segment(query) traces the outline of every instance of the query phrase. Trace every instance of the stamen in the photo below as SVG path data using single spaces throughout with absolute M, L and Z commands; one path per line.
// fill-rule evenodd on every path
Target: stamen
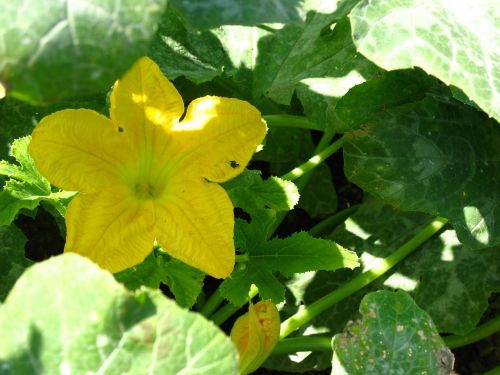
M 138 183 L 137 185 L 136 183 L 134 190 L 138 198 L 143 199 L 151 199 L 155 197 L 155 190 L 153 186 L 148 183 Z

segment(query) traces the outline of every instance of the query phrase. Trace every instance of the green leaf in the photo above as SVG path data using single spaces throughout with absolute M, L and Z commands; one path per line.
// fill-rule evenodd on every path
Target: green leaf
M 248 210 L 248 213 L 252 214 L 263 208 L 269 208 L 276 211 L 289 211 L 296 205 L 299 199 L 299 194 L 297 188 L 293 182 L 284 180 L 273 176 L 264 181 L 260 176 L 260 171 L 252 170 L 245 170 L 240 176 L 224 184 L 232 201 L 235 206 Z
M 466 334 L 475 327 L 488 306 L 488 298 L 494 292 L 500 290 L 500 277 L 497 270 L 500 259 L 499 247 L 481 250 L 480 252 L 469 250 L 458 242 L 455 231 L 447 230 L 438 236 L 426 242 L 421 249 L 412 254 L 395 267 L 393 271 L 371 284 L 371 288 L 386 288 L 401 289 L 409 292 L 419 306 L 430 315 L 441 333 Z M 329 238 L 358 254 L 365 268 L 375 259 L 385 258 L 417 232 L 433 218 L 428 215 L 415 212 L 402 212 L 371 197 L 365 201 L 357 212 L 341 227 L 332 234 Z M 338 331 L 349 319 L 366 290 L 352 296 L 347 300 L 335 305 L 329 314 L 321 314 L 313 324 L 330 327 L 332 332 Z M 342 277 L 335 272 L 332 276 L 327 273 L 317 273 L 312 281 L 308 283 L 304 301 L 309 303 L 319 298 L 342 283 Z
M 303 209 L 313 218 L 324 217 L 335 212 L 336 212 L 338 203 L 337 193 L 334 185 L 332 181 L 332 175 L 327 164 L 323 163 L 310 172 L 312 173 L 311 179 L 304 189 L 298 206 Z
M 3 58 L 0 68 L 0 80 L 7 88 L 7 94 L 34 104 L 53 102 L 74 96 L 81 96 L 108 90 L 113 83 L 135 60 L 146 52 L 151 38 L 155 33 L 158 21 L 165 5 L 165 0 L 89 0 L 76 2 L 69 0 L 45 3 L 34 0 L 15 0 L 1 3 L 0 10 L 0 39 L 4 40 L 0 45 L 0 54 Z
M 20 164 L 12 164 L 6 161 L 0 161 L 0 174 L 11 178 L 5 184 L 0 194 L 0 225 L 10 225 L 22 208 L 31 210 L 38 206 L 41 201 L 46 201 L 54 206 L 61 214 L 64 213 L 64 205 L 58 201 L 67 199 L 73 196 L 75 192 L 63 192 L 65 191 L 52 192 L 50 184 L 37 170 L 33 160 L 28 152 L 28 145 L 32 137 L 28 136 L 14 140 L 11 150 L 11 155 Z
M 19 280 L 0 309 L 0 368 L 18 374 L 45 373 L 50 374 L 65 373 L 138 374 L 143 373 L 172 375 L 182 373 L 238 374 L 238 368 L 236 351 L 227 336 L 203 317 L 180 308 L 172 301 L 165 298 L 160 294 L 144 290 L 133 294 L 115 281 L 110 273 L 102 270 L 88 260 L 75 254 L 67 253 L 31 267 Z M 26 309 L 26 301 L 30 301 L 30 308 Z
M 240 0 L 171 0 L 172 4 L 181 11 L 186 19 L 194 26 L 201 29 L 208 29 L 223 25 L 256 25 L 260 23 L 288 23 L 302 21 L 296 9 L 300 5 L 298 0 L 256 0 L 252 1 Z
M 464 91 L 466 95 L 480 106 L 483 110 L 500 121 L 500 46 L 498 42 L 500 20 L 498 12 L 498 4 L 496 0 L 462 1 L 452 1 L 438 2 L 431 0 L 383 0 L 365 1 L 359 3 L 350 14 L 354 40 L 360 52 L 383 68 L 389 70 L 405 68 L 420 67 L 448 84 L 455 85 Z
M 35 107 L 11 97 L 8 97 L 0 101 L 0 159 L 7 159 L 9 155 L 11 145 L 14 140 L 30 134 L 38 122 L 45 116 L 61 109 L 72 108 L 89 108 L 108 116 L 108 109 L 106 103 L 106 94 L 100 94 L 92 97 L 82 98 L 71 101 L 66 101 L 49 106 L 39 107 Z
M 315 148 L 310 132 L 304 129 L 288 128 L 271 128 L 266 137 L 266 143 L 264 150 L 255 155 L 255 159 L 262 160 L 271 161 L 271 173 L 277 175 L 281 175 L 288 172 L 296 166 L 301 164 L 313 156 Z M 332 181 L 332 176 L 328 165 L 321 163 L 312 173 L 311 179 L 301 193 L 298 206 L 303 209 L 312 217 L 322 217 L 334 213 L 337 208 L 337 196 L 335 188 Z
M 380 113 L 398 106 L 422 100 L 434 85 L 438 85 L 437 80 L 431 77 L 419 70 L 403 70 L 384 73 L 354 87 L 345 95 L 339 100 L 335 108 L 336 123 L 338 131 L 349 131 L 357 129 L 362 125 L 377 117 Z
M 299 199 L 299 194 L 297 188 L 292 182 L 283 180 L 273 176 L 264 182 L 260 176 L 260 171 L 246 170 L 243 173 L 234 179 L 225 183 L 224 186 L 234 206 L 242 209 L 244 213 L 250 215 L 250 222 L 238 218 L 235 223 L 235 242 L 240 251 L 249 251 L 264 242 L 270 237 L 272 224 L 276 221 L 276 211 L 287 211 L 293 208 Z
M 419 253 L 411 256 L 397 268 L 394 275 L 385 281 L 385 285 L 395 288 L 404 288 L 404 283 L 409 281 L 416 286 L 411 292 L 414 301 L 431 316 L 439 331 L 454 334 L 463 335 L 468 333 L 474 329 L 489 306 L 488 301 L 493 292 L 500 292 L 500 276 L 497 268 L 500 263 L 500 247 L 485 249 L 478 253 L 467 249 L 458 241 L 455 231 L 447 230 L 438 237 L 427 242 Z
M 3 301 L 15 282 L 25 269 L 33 263 L 24 257 L 24 247 L 27 240 L 23 233 L 16 227 L 12 225 L 13 226 L 0 226 L 0 259 L 3 259 L 0 263 L 0 302 Z
M 0 101 L 0 159 L 7 159 L 10 152 L 10 146 L 15 139 L 25 136 L 31 133 L 36 123 L 35 115 L 37 111 L 34 107 L 10 97 L 7 97 Z
M 342 41 L 335 41 L 337 32 L 331 32 L 330 25 L 346 14 L 357 0 L 329 1 L 308 1 L 301 3 L 300 14 L 307 14 L 307 22 L 302 25 L 288 25 L 281 29 L 275 25 L 268 25 L 261 27 L 235 26 L 224 26 L 206 31 L 194 30 L 184 23 L 177 11 L 169 7 L 163 17 L 159 31 L 151 49 L 151 54 L 168 77 L 172 79 L 181 75 L 198 84 L 214 79 L 216 83 L 231 95 L 252 101 L 261 108 L 270 108 L 270 113 L 276 111 L 276 107 L 261 97 L 275 80 L 278 86 L 283 86 L 289 101 L 296 87 L 306 83 L 314 90 L 318 84 L 323 87 L 333 82 L 343 94 L 352 86 L 363 81 L 361 75 L 376 71 L 376 67 L 358 54 L 356 59 L 352 60 L 356 53 L 350 34 L 348 21 L 344 20 L 340 32 Z M 280 72 L 281 65 L 291 74 Z M 332 40 L 336 50 L 330 52 Z M 310 82 L 299 82 L 307 78 L 313 78 Z M 325 128 L 325 124 L 321 122 L 320 127 Z M 247 6 L 253 6 L 253 1 Z
M 169 79 L 174 79 L 180 76 L 184 76 L 197 84 L 211 80 L 215 77 L 220 76 L 223 72 L 231 69 L 232 64 L 221 44 L 217 37 L 210 32 L 196 32 L 188 28 L 180 17 L 171 7 L 167 7 L 166 11 L 163 15 L 160 22 L 158 32 L 151 46 L 150 55 L 159 65 L 162 70 Z
M 346 327 L 346 332 L 335 336 L 332 343 L 334 351 L 332 365 L 332 374 L 384 374 L 395 373 L 450 374 L 453 369 L 454 357 L 450 350 L 445 346 L 429 316 L 415 304 L 409 295 L 402 291 L 396 292 L 381 291 L 367 294 L 363 299 L 359 309 L 363 319 Z
M 339 19 L 336 13 L 321 13 L 321 8 L 314 11 L 309 12 L 306 24 L 302 26 L 296 25 L 288 25 L 259 41 L 259 55 L 255 71 L 254 97 L 262 94 L 281 104 L 289 104 L 295 89 L 300 86 L 304 89 L 298 92 L 306 108 L 306 113 L 310 114 L 319 109 L 324 110 L 326 106 L 324 100 L 315 105 L 313 99 L 319 96 L 339 97 L 346 93 L 350 87 L 360 83 L 375 73 L 377 69 L 374 65 L 357 53 L 351 38 L 350 24 L 347 18 Z M 312 115 L 313 120 L 326 128 L 329 124 L 323 122 Z M 332 8 L 332 1 L 325 1 L 323 7 Z M 333 104 L 327 102 L 327 107 Z M 313 98 L 304 98 L 308 96 L 313 96 Z
M 221 292 L 233 305 L 242 305 L 245 301 L 251 284 L 255 284 L 259 289 L 259 293 L 263 299 L 271 299 L 275 304 L 284 300 L 284 287 L 276 278 L 275 273 L 279 272 L 286 277 L 290 277 L 295 273 L 305 272 L 313 270 L 335 270 L 341 268 L 354 268 L 359 265 L 357 256 L 331 241 L 314 238 L 304 232 L 300 232 L 284 239 L 275 238 L 256 247 L 250 252 L 248 262 L 244 264 L 239 264 L 237 269 L 232 273 L 231 277 L 224 281 L 221 288 Z
M 175 297 L 176 302 L 182 307 L 188 308 L 192 307 L 201 291 L 203 284 L 204 273 L 178 260 L 172 258 L 159 249 L 153 251 L 142 263 L 114 275 L 117 281 L 121 282 L 129 289 L 134 290 L 144 286 L 154 289 L 158 289 L 161 282 L 168 286 Z
M 421 101 L 386 110 L 370 121 L 360 130 L 353 133 L 344 148 L 345 172 L 349 179 L 367 191 L 377 195 L 387 202 L 404 210 L 419 211 L 448 218 L 455 229 L 461 242 L 474 249 L 500 245 L 500 223 L 495 219 L 499 217 L 500 182 L 498 178 L 500 174 L 500 129 L 494 121 L 487 119 L 485 115 L 469 107 L 450 102 L 442 102 L 428 98 Z

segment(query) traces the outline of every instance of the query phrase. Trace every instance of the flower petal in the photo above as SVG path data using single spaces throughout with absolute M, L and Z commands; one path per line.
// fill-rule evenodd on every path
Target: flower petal
M 224 182 L 241 173 L 250 160 L 257 147 L 263 139 L 267 131 L 266 124 L 262 119 L 259 111 L 247 102 L 236 99 L 208 96 L 194 100 L 189 106 L 184 120 L 172 128 L 178 155 L 183 155 L 186 165 L 195 165 L 197 169 L 196 173 L 214 182 Z
M 67 109 L 52 114 L 43 118 L 33 132 L 29 148 L 29 152 L 34 160 L 37 168 L 51 183 L 64 190 L 77 190 L 83 192 L 92 192 L 117 183 L 119 167 L 130 158 L 130 154 L 127 150 L 127 139 L 114 130 L 112 122 L 107 118 L 93 111 L 85 109 Z
M 223 188 L 215 183 L 211 183 L 201 180 L 186 181 L 182 184 L 173 182 L 169 185 L 166 197 L 159 201 L 155 202 L 156 238 L 160 245 L 172 256 L 217 278 L 227 277 L 232 271 L 235 263 L 235 251 L 233 239 L 234 220 L 232 203 Z
M 138 147 L 148 147 L 154 137 L 155 125 L 164 127 L 167 131 L 182 116 L 184 109 L 182 98 L 173 85 L 163 74 L 156 63 L 147 57 L 141 57 L 120 80 L 115 83 L 111 97 L 111 105 L 110 112 L 112 121 L 132 139 Z
M 78 194 L 69 204 L 66 217 L 67 233 L 65 251 L 76 252 L 91 259 L 101 267 L 115 273 L 140 263 L 152 251 L 154 240 L 154 213 L 151 200 L 135 200 L 123 190 L 119 188 L 115 188 L 96 193 L 86 194 Z

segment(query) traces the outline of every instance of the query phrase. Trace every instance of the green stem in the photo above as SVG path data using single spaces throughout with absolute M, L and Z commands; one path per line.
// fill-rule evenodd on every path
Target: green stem
M 331 337 L 317 336 L 306 336 L 302 337 L 296 337 L 284 339 L 279 341 L 274 349 L 271 354 L 271 356 L 284 355 L 293 354 L 293 353 L 309 351 L 315 352 L 322 351 L 332 351 L 331 343 L 332 339 Z
M 311 228 L 308 231 L 311 236 L 316 237 L 320 237 L 320 236 L 330 232 L 341 223 L 343 222 L 355 212 L 357 211 L 361 204 L 357 204 L 347 208 L 321 221 Z
M 282 114 L 278 115 L 266 115 L 262 117 L 270 127 L 288 127 L 321 131 L 325 131 L 317 124 L 309 121 L 306 117 L 302 116 L 297 116 L 291 115 Z
M 215 324 L 220 326 L 223 323 L 241 308 L 230 303 L 228 303 L 211 316 L 210 318 Z M 249 301 L 258 294 L 258 287 L 252 286 L 249 293 Z
M 445 344 L 451 349 L 462 347 L 481 340 L 487 337 L 492 335 L 500 330 L 500 314 L 494 318 L 483 324 L 477 327 L 472 331 L 465 335 L 452 335 L 443 337 Z
M 325 150 L 330 145 L 333 138 L 334 137 L 334 133 L 326 131 L 323 135 L 315 148 L 314 153 L 317 154 Z M 300 191 L 302 192 L 309 182 L 313 175 L 311 170 L 308 174 L 307 171 L 303 176 L 298 179 L 295 183 Z M 286 179 L 285 176 L 282 176 L 283 179 Z
M 312 157 L 306 162 L 299 166 L 295 168 L 291 171 L 280 177 L 286 180 L 293 181 L 297 179 L 315 168 L 322 162 L 342 147 L 346 140 L 345 135 Z
M 447 223 L 447 219 L 443 218 L 437 218 L 428 225 L 417 234 L 388 257 L 379 261 L 371 268 L 365 271 L 325 296 L 308 306 L 306 306 L 281 324 L 280 337 L 282 339 L 321 313 L 325 311 L 338 302 L 351 295 L 381 276 L 401 261 L 437 232 Z
M 243 253 L 245 254 L 240 254 L 236 255 L 235 259 L 236 263 L 244 263 L 248 262 L 249 258 L 249 257 L 248 253 Z
M 330 132 L 325 132 L 318 143 L 314 151 L 315 154 L 317 154 L 325 149 L 330 143 L 334 136 L 334 134 Z M 269 237 L 271 237 L 280 225 L 287 215 L 289 211 L 281 211 L 277 212 L 275 221 L 272 225 L 269 232 L 270 233 Z M 312 176 L 312 173 L 306 173 L 295 182 L 299 192 L 302 192 L 309 182 Z M 284 179 L 284 176 L 280 177 Z
M 224 298 L 221 294 L 218 288 L 211 295 L 204 305 L 201 308 L 199 312 L 200 312 L 203 316 L 208 317 L 216 311 L 217 309 L 224 300 Z

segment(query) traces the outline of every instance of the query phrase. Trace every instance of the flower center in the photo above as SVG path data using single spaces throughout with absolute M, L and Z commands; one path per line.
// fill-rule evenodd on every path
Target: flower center
M 156 196 L 156 192 L 154 187 L 150 184 L 146 182 L 142 182 L 144 183 L 139 183 L 135 185 L 134 190 L 136 196 L 141 200 L 152 199 Z

